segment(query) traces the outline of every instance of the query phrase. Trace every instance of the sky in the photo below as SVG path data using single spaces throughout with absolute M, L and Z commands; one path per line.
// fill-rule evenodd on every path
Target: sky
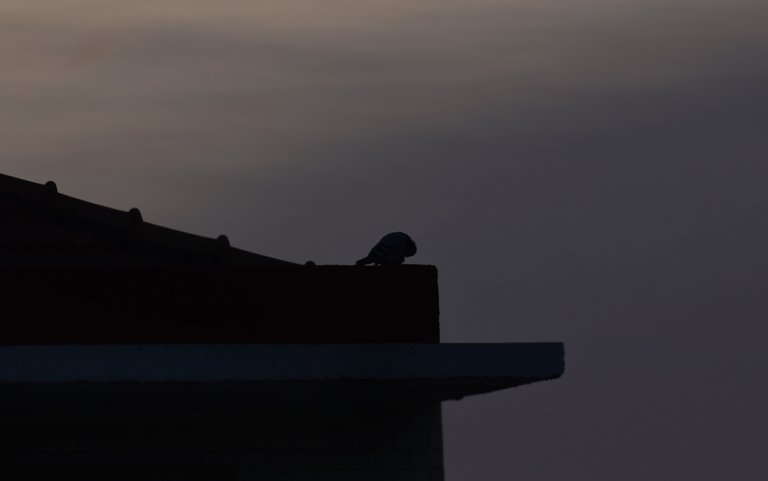
M 444 404 L 446 480 L 706 481 L 767 479 L 768 377 L 768 295 L 768 189 L 768 4 L 763 0 L 324 0 L 135 0 L 3 0 L 0 9 L 0 172 L 38 182 L 55 180 L 63 193 L 120 209 L 140 208 L 147 221 L 211 237 L 226 233 L 234 246 L 296 262 L 346 265 L 363 256 L 385 232 L 408 231 L 420 248 L 412 262 L 437 265 L 440 273 L 442 339 L 446 342 L 565 341 L 568 370 L 562 379 Z

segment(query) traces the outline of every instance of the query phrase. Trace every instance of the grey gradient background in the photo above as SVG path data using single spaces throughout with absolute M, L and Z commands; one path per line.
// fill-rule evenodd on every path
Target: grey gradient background
M 435 264 L 440 270 L 443 339 L 450 342 L 565 341 L 569 371 L 563 379 L 448 404 L 444 407 L 447 480 L 767 480 L 768 316 L 768 192 L 768 3 L 762 0 L 470 0 L 322 0 L 158 0 L 154 1 L 4 0 L 0 5 L 0 172 L 39 182 L 55 179 L 63 193 L 122 209 L 140 207 L 146 220 L 209 236 L 226 233 L 236 246 L 296 262 L 352 263 L 385 232 L 404 229 L 421 247 L 413 262 Z

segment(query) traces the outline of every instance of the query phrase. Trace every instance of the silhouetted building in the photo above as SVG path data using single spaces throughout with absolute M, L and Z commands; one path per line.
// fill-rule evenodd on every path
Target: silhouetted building
M 0 271 L 2 275 L 0 362 L 0 480 L 40 478 L 91 480 L 442 480 L 443 472 L 440 403 L 444 401 L 559 377 L 564 369 L 562 344 L 439 344 L 437 269 L 431 266 L 409 265 L 373 267 L 299 265 L 232 248 L 225 236 L 212 240 L 145 223 L 137 209 L 125 213 L 59 194 L 54 183 L 42 185 L 0 175 Z

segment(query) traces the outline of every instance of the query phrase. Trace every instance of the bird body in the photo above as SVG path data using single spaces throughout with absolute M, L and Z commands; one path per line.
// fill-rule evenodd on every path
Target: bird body
M 405 257 L 409 257 L 415 254 L 417 249 L 413 240 L 406 234 L 402 232 L 394 232 L 386 235 L 372 248 L 367 256 L 357 261 L 355 265 L 365 265 L 369 264 L 384 265 L 401 265 L 404 261 Z

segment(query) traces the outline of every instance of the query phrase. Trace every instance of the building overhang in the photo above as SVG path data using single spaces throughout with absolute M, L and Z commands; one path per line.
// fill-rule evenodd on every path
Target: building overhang
M 134 345 L 0 346 L 0 406 L 13 411 L 81 410 L 166 409 L 195 410 L 251 410 L 277 406 L 288 409 L 315 406 L 347 408 L 364 408 L 371 405 L 445 401 L 560 377 L 564 371 L 564 348 L 562 343 L 438 344 L 416 344 Z

